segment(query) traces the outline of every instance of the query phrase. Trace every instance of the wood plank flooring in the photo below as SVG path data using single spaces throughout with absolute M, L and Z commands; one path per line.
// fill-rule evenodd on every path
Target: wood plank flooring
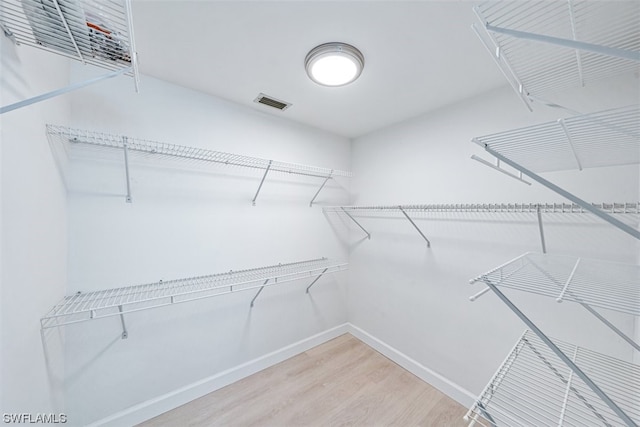
M 462 419 L 467 409 L 349 334 L 346 334 L 230 385 L 152 419 L 139 425 L 145 427 L 168 426 L 395 426 L 466 426 Z

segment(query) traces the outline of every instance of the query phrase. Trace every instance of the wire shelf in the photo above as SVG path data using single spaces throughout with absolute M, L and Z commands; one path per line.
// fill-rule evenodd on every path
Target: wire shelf
M 495 374 L 465 418 L 475 423 L 487 426 L 577 426 L 597 425 L 618 426 L 628 425 L 614 412 L 577 376 L 565 364 L 540 338 L 530 331 L 526 331 Z M 552 341 L 569 357 L 636 423 L 640 423 L 640 408 L 637 404 L 637 399 L 640 394 L 640 366 L 557 340 Z
M 6 34 L 12 38 L 17 44 L 35 47 L 105 69 L 114 70 L 131 69 L 125 73 L 137 79 L 137 68 L 133 32 L 130 0 L 0 0 L 0 22 Z
M 325 212 L 341 212 L 345 210 L 355 215 L 359 213 L 372 212 L 400 212 L 400 208 L 407 212 L 422 213 L 493 213 L 535 213 L 539 211 L 543 213 L 589 213 L 582 207 L 573 203 L 497 203 L 495 204 L 427 204 L 393 205 L 346 206 L 336 206 L 322 207 Z M 615 202 L 613 203 L 592 203 L 593 206 L 606 212 L 614 214 L 640 214 L 640 202 Z
M 194 277 L 84 293 L 79 292 L 73 295 L 67 296 L 52 308 L 41 320 L 42 329 L 56 327 L 111 316 L 154 308 L 237 292 L 266 287 L 341 271 L 348 269 L 348 263 L 323 258 L 312 260 L 216 274 L 212 275 Z
M 584 115 L 474 138 L 474 142 L 498 153 L 534 172 L 543 172 L 640 163 L 640 108 L 636 105 Z
M 69 128 L 61 126 L 47 125 L 46 129 L 47 135 L 51 143 L 63 144 L 68 149 L 73 149 L 73 146 L 89 146 L 97 149 L 118 150 L 122 152 L 126 144 L 128 151 L 132 154 L 136 153 L 146 157 L 168 157 L 191 161 L 257 169 L 292 174 L 323 178 L 337 176 L 349 177 L 354 176 L 351 172 L 320 167 L 276 161 L 259 158 L 210 150 L 201 148 L 184 146 L 170 143 L 159 142 L 104 133 Z
M 526 253 L 521 256 L 473 279 L 471 283 L 489 281 L 497 287 L 509 288 L 554 298 L 559 302 L 569 301 L 612 310 L 640 317 L 640 266 L 566 256 L 531 253 Z
M 568 88 L 585 86 L 602 79 L 613 77 L 625 73 L 639 70 L 640 50 L 640 4 L 636 1 L 603 2 L 579 0 L 574 0 L 567 2 L 539 1 L 516 2 L 508 1 L 486 1 L 474 9 L 479 19 L 485 27 L 493 45 L 489 49 L 509 79 L 515 82 L 514 87 L 524 96 L 541 96 Z M 555 43 L 540 43 L 540 40 L 554 38 Z

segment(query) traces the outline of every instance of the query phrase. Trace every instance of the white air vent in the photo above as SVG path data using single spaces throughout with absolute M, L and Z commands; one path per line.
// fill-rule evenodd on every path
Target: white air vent
M 258 103 L 274 108 L 281 110 L 285 110 L 293 104 L 280 100 L 278 100 L 270 96 L 260 93 L 256 99 L 254 99 L 254 102 Z

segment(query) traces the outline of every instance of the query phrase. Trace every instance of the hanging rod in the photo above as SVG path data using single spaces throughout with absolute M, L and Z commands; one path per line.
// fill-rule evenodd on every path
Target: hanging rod
M 634 397 L 640 393 L 640 366 L 614 358 L 552 338 L 553 344 L 594 381 L 618 407 L 624 415 L 620 415 L 614 411 L 597 395 L 532 331 L 526 330 L 466 415 L 465 420 L 485 426 L 517 426 L 608 425 L 612 426 L 635 425 L 640 422 L 640 408 L 634 402 Z
M 345 177 L 354 176 L 351 172 L 320 167 L 278 161 L 193 147 L 110 134 L 69 128 L 61 126 L 47 125 L 46 130 L 49 141 L 53 144 L 60 144 L 70 151 L 77 146 L 89 147 L 97 150 L 120 151 L 127 151 L 128 155 L 137 155 L 147 158 L 151 156 L 157 158 L 172 158 L 206 164 L 213 164 L 254 169 L 264 171 L 262 178 L 252 201 L 254 205 L 258 196 L 269 173 L 275 172 L 319 178 L 323 180 L 322 184 L 313 197 L 310 203 L 312 205 L 320 192 L 325 186 L 328 180 L 336 176 Z
M 4 33 L 8 37 L 18 46 L 29 46 L 111 71 L 106 75 L 80 82 L 0 108 L 0 115 L 119 75 L 133 76 L 136 93 L 138 90 L 139 76 L 132 21 L 131 0 L 51 0 L 44 2 L 37 0 L 0 0 L 0 24 Z
M 532 97 L 555 93 L 561 90 L 589 85 L 597 81 L 630 72 L 637 72 L 640 58 L 640 41 L 637 37 L 637 24 L 640 20 L 640 10 L 635 2 L 594 2 L 584 1 L 550 2 L 546 1 L 506 2 L 486 1 L 473 8 L 483 29 L 482 37 L 478 28 L 474 29 L 518 95 L 531 107 Z
M 123 314 L 223 295 L 236 292 L 259 289 L 258 294 L 266 287 L 299 280 L 310 279 L 314 281 L 307 287 L 307 291 L 322 275 L 346 270 L 349 263 L 322 258 L 311 260 L 244 270 L 166 281 L 161 280 L 154 283 L 88 292 L 80 292 L 66 297 L 53 307 L 41 320 L 41 328 L 45 329 L 112 316 L 120 316 L 124 321 Z M 250 305 L 253 306 L 257 293 Z

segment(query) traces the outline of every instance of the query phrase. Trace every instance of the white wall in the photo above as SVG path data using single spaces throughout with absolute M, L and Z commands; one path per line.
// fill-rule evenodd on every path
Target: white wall
M 195 171 L 187 164 L 157 167 L 151 162 L 133 162 L 131 166 L 133 204 L 124 203 L 125 184 L 121 153 L 114 162 L 74 160 L 66 167 L 69 189 L 69 293 L 109 288 L 324 257 L 347 259 L 347 251 L 336 239 L 320 208 L 322 204 L 347 203 L 349 182 L 338 178 L 322 192 L 311 209 L 309 203 L 322 181 L 276 174 L 268 176 L 255 206 L 251 204 L 262 174 L 233 168 L 215 168 L 209 172 Z M 127 315 L 128 339 L 120 340 L 120 320 L 116 317 L 67 327 L 66 368 L 67 409 L 72 424 L 85 424 L 162 395 L 346 322 L 346 272 L 321 278 L 308 295 L 304 291 L 307 281 L 265 289 L 252 310 L 249 306 L 253 291 Z M 135 94 L 130 79 L 115 79 L 77 94 L 72 100 L 73 127 L 305 164 L 348 170 L 351 161 L 349 140 L 148 77 L 143 77 L 140 94 Z M 77 80 L 88 76 L 83 68 L 73 67 L 73 75 Z
M 466 298 L 482 289 L 479 285 L 469 287 L 468 280 L 527 251 L 541 251 L 535 215 L 450 215 L 417 218 L 417 223 L 431 240 L 430 250 L 406 220 L 367 218 L 360 219 L 372 234 L 371 240 L 362 239 L 363 233 L 340 217 L 332 215 L 331 220 L 350 246 L 349 319 L 351 323 L 473 393 L 479 393 L 525 328 L 524 324 L 490 293 L 473 303 Z M 534 113 L 529 113 L 510 90 L 505 88 L 356 139 L 352 145 L 352 168 L 355 174 L 352 184 L 353 204 L 469 203 L 563 202 L 561 197 L 537 184 L 528 187 L 470 159 L 471 153 L 489 159 L 481 148 L 470 142 L 472 137 L 555 119 L 567 115 L 561 111 L 539 106 Z M 637 263 L 638 247 L 633 238 L 596 219 L 586 216 L 544 215 L 548 252 Z M 518 292 L 506 292 L 549 335 L 630 360 L 631 348 L 577 305 L 564 304 Z M 579 173 L 548 173 L 545 177 L 590 201 L 637 201 L 639 197 L 639 168 L 633 167 L 590 169 Z M 575 93 L 557 96 L 565 106 L 586 112 L 637 103 L 638 81 L 634 75 Z M 633 318 L 613 313 L 606 315 L 631 337 L 634 333 Z
M 52 121 L 67 124 L 69 115 L 69 98 L 60 97 L 7 113 L 1 116 L 1 158 L 0 193 L 2 202 L 0 235 L 1 239 L 0 336 L 1 347 L 0 366 L 0 413 L 56 413 L 64 410 L 61 388 L 62 373 L 61 334 L 51 331 L 45 334 L 44 347 L 41 339 L 39 319 L 63 296 L 66 284 L 67 235 L 66 222 L 66 197 L 64 188 L 45 135 L 45 123 Z M 26 47 L 14 47 L 5 36 L 0 38 L 1 48 L 0 100 L 3 106 L 68 85 L 69 80 L 68 60 Z

